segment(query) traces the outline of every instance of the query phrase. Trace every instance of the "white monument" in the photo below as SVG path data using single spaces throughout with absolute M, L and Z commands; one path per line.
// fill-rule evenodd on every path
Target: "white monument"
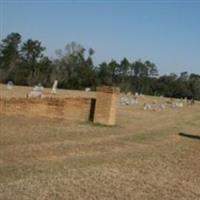
M 88 87 L 86 88 L 85 89 L 86 92 L 90 92 L 92 90 Z
M 6 86 L 8 90 L 12 90 L 14 85 L 12 81 L 8 81 L 7 86 Z
M 43 92 L 44 88 L 41 84 L 40 82 L 38 85 L 34 86 L 32 90 L 27 96 L 29 98 L 44 98 Z
M 58 80 L 54 80 L 54 82 L 51 92 L 52 94 L 56 94 L 57 84 L 58 86 Z

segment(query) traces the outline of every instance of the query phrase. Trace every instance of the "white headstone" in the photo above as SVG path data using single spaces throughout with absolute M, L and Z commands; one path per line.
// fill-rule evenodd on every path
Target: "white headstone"
M 91 89 L 89 88 L 85 88 L 86 93 L 87 92 L 91 91 Z
M 28 94 L 28 98 L 44 98 L 43 92 L 44 88 L 40 83 L 39 84 L 33 87 L 32 91 Z
M 14 85 L 12 81 L 8 81 L 7 85 L 7 89 L 10 90 L 12 90 Z
M 35 90 L 31 91 L 28 95 L 28 98 L 44 98 L 44 96 L 42 92 L 43 91 L 33 91 Z
M 57 84 L 58 86 L 58 80 L 55 80 L 51 91 L 52 94 L 56 94 Z

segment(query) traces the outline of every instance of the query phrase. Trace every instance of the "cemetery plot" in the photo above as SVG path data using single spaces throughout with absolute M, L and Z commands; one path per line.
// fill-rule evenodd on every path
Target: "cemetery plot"
M 137 95 L 138 103 L 133 105 L 122 105 L 119 100 L 117 118 L 117 125 L 112 127 L 92 124 L 93 123 L 80 123 L 59 119 L 18 115 L 9 115 L 0 113 L 0 200 L 21 200 L 81 199 L 85 200 L 92 199 L 131 199 L 141 200 L 156 199 L 169 200 L 185 199 L 198 200 L 200 196 L 200 170 L 199 166 L 200 162 L 200 131 L 200 103 L 190 104 L 184 103 L 183 107 L 171 108 L 171 102 L 178 102 L 174 99 Z M 11 90 L 5 86 L 1 96 L 24 98 L 25 94 L 31 92 L 30 88 L 14 86 Z M 57 98 L 70 97 L 97 97 L 95 92 L 56 90 Z M 157 111 L 144 110 L 144 104 L 159 104 L 166 101 L 166 109 Z M 51 93 L 51 89 L 45 89 L 44 93 Z M 58 107 L 63 105 L 58 103 Z

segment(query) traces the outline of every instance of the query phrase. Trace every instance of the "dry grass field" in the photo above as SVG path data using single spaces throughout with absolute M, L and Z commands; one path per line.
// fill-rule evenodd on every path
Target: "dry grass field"
M 129 106 L 119 106 L 117 117 L 117 125 L 113 127 L 102 126 L 89 123 L 73 123 L 62 120 L 57 120 L 37 118 L 30 118 L 22 116 L 9 116 L 4 114 L 0 114 L 0 200 L 76 200 L 93 200 L 97 199 L 102 200 L 110 200 L 114 199 L 127 200 L 200 200 L 200 104 L 173 109 L 171 107 L 161 111 L 144 111 L 142 106 L 144 102 L 151 102 L 156 99 L 160 102 L 160 98 L 143 96 L 139 98 L 139 105 Z M 24 96 L 31 88 L 17 87 L 8 92 L 2 84 L 0 90 L 1 96 L 13 97 Z M 89 95 L 96 96 L 93 92 L 88 93 L 84 92 L 59 90 L 58 96 L 70 95 L 80 96 Z M 178 134 L 182 132 L 196 136 L 194 137 L 185 137 Z

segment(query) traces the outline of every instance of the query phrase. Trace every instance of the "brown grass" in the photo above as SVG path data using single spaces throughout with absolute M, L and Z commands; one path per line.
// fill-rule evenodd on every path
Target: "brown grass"
M 140 104 L 136 106 L 120 106 L 117 117 L 118 121 L 118 125 L 110 127 L 95 125 L 88 123 L 72 123 L 62 120 L 57 120 L 37 118 L 31 118 L 20 116 L 14 116 L 0 115 L 0 200 L 30 200 L 34 199 L 41 200 L 81 199 L 85 200 L 94 199 L 117 199 L 156 200 L 160 199 L 165 200 L 200 200 L 200 140 L 179 136 L 179 132 L 189 133 L 200 137 L 200 104 L 177 109 L 167 109 L 163 111 L 145 111 L 141 108 L 144 102 L 150 102 L 155 99 L 161 101 L 158 97 L 140 97 Z M 1 86 L 1 95 L 12 96 L 22 96 L 30 89 L 18 87 L 13 91 L 7 91 Z M 95 93 L 89 93 L 74 91 L 59 91 L 59 95 L 76 95 L 80 96 L 89 95 L 95 95 Z

